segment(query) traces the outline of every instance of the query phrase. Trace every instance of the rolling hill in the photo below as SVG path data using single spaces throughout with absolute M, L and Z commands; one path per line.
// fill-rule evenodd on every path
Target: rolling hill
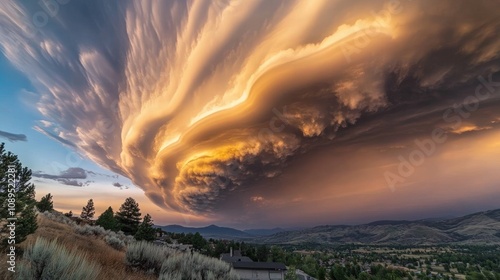
M 179 233 L 194 233 L 199 232 L 204 238 L 225 239 L 241 239 L 254 238 L 255 236 L 240 230 L 235 229 L 226 227 L 220 227 L 215 225 L 211 225 L 204 227 L 186 227 L 179 225 L 169 225 L 165 226 L 156 226 L 168 232 Z
M 284 244 L 316 244 L 335 245 L 351 243 L 362 244 L 381 244 L 425 245 L 446 244 L 500 244 L 500 209 L 471 214 L 457 218 L 438 220 L 394 221 L 380 221 L 362 225 L 349 226 L 345 225 L 329 225 L 294 231 L 282 232 L 269 236 L 260 237 L 252 240 L 261 243 Z
M 500 209 L 466 215 L 462 217 L 454 218 L 427 219 L 414 221 L 398 220 L 393 221 L 389 220 L 377 221 L 361 225 L 326 225 L 303 229 L 293 230 L 287 230 L 282 228 L 241 230 L 213 225 L 202 227 L 186 227 L 178 225 L 157 226 L 168 232 L 181 233 L 194 233 L 199 232 L 204 238 L 243 240 L 257 243 L 280 244 L 315 244 L 336 245 L 353 243 L 360 244 L 378 244 L 382 245 L 389 244 L 417 245 L 452 244 L 500 244 Z
M 267 236 L 282 232 L 289 231 L 291 230 L 289 230 L 281 228 L 274 228 L 270 229 L 248 229 L 243 231 L 247 233 L 256 236 Z

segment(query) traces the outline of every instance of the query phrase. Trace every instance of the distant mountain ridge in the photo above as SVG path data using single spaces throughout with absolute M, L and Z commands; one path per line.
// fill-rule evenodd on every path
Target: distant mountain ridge
M 261 236 L 267 236 L 286 231 L 290 231 L 290 229 L 277 228 L 269 229 L 256 229 L 240 230 L 232 228 L 226 227 L 220 227 L 215 225 L 211 225 L 204 227 L 186 227 L 179 225 L 168 225 L 164 226 L 156 226 L 154 227 L 162 228 L 164 231 L 176 233 L 194 233 L 199 232 L 202 236 L 206 238 L 223 239 L 246 239 L 257 238 Z
M 255 229 L 241 230 L 213 225 L 202 227 L 186 227 L 178 225 L 157 226 L 168 232 L 181 233 L 199 233 L 206 238 L 242 240 L 258 243 L 281 244 L 303 244 L 336 245 L 352 243 L 359 244 L 376 244 L 385 245 L 389 244 L 414 245 L 459 244 L 500 244 L 500 209 L 496 209 L 472 214 L 455 218 L 432 218 L 413 221 L 403 220 L 382 220 L 360 225 L 325 225 L 309 228 L 293 230 L 280 228 L 266 229 Z
M 444 219 L 429 219 L 413 221 L 378 221 L 362 225 L 349 226 L 345 225 L 332 225 L 320 226 L 297 231 L 277 233 L 271 236 L 263 237 L 253 240 L 256 242 L 278 244 L 310 244 L 337 245 L 350 243 L 361 244 L 391 244 L 414 245 L 459 244 L 500 244 L 500 209 L 480 212 L 456 218 Z
M 289 231 L 291 230 L 289 230 L 281 228 L 275 228 L 271 229 L 252 229 L 242 230 L 245 232 L 252 235 L 261 236 L 266 236 L 271 235 L 282 232 Z
M 179 233 L 194 233 L 199 232 L 205 238 L 226 239 L 252 238 L 256 236 L 250 234 L 243 231 L 232 228 L 226 227 L 220 227 L 215 225 L 211 225 L 204 227 L 186 227 L 179 225 L 169 225 L 165 226 L 156 226 L 168 232 Z

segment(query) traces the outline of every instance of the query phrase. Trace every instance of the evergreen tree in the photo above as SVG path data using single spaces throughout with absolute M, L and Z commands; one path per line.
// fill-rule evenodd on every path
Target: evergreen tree
M 285 280 L 297 280 L 299 279 L 296 273 L 296 268 L 294 266 L 290 266 L 287 271 L 285 275 Z
M 324 267 L 321 267 L 318 271 L 318 280 L 326 280 L 326 271 Z
M 207 242 L 201 235 L 199 232 L 197 232 L 193 235 L 191 243 L 192 244 L 194 249 L 199 250 L 206 246 Z
M 228 252 L 229 248 L 227 248 L 225 244 L 222 242 L 218 240 L 217 241 L 219 242 L 216 242 L 214 253 L 214 257 L 220 257 L 221 254 L 226 253 Z M 252 256 L 253 255 L 245 254 L 247 256 L 251 258 Z
M 46 196 L 42 197 L 40 201 L 36 205 L 39 211 L 42 212 L 49 211 L 49 212 L 53 210 L 53 205 L 52 196 L 49 192 Z
M 95 209 L 93 201 L 93 199 L 89 199 L 89 200 L 86 206 L 82 208 L 82 211 L 80 216 L 82 219 L 89 220 L 93 218 L 95 213 Z
M 267 246 L 265 245 L 262 245 L 258 246 L 256 254 L 257 260 L 260 262 L 266 262 L 268 257 L 269 250 Z
M 11 240 L 15 240 L 16 245 L 25 240 L 27 236 L 35 231 L 37 227 L 35 208 L 36 203 L 35 196 L 35 188 L 34 184 L 30 183 L 32 172 L 27 167 L 23 167 L 17 156 L 10 152 L 6 152 L 4 148 L 4 143 L 0 143 L 0 223 L 15 223 L 16 231 L 15 239 L 8 239 L 9 231 L 7 226 L 0 229 L 0 237 L 1 241 L 0 245 L 14 245 Z M 7 218 L 15 218 L 18 220 L 8 222 Z
M 130 197 L 125 200 L 125 201 L 121 206 L 119 210 L 116 214 L 116 218 L 120 225 L 121 229 L 124 233 L 129 235 L 133 235 L 137 232 L 139 224 L 141 219 L 141 215 L 138 203 L 134 199 Z
M 151 241 L 155 240 L 156 236 L 156 231 L 154 227 L 153 229 L 153 223 L 150 215 L 146 214 L 143 219 L 142 223 L 140 224 L 136 233 L 134 236 L 136 240 L 140 240 Z
M 107 209 L 107 210 L 100 215 L 96 221 L 96 225 L 98 225 L 104 228 L 104 229 L 108 229 L 114 231 L 118 231 L 119 229 L 119 225 L 116 219 L 115 219 L 113 210 L 111 206 Z

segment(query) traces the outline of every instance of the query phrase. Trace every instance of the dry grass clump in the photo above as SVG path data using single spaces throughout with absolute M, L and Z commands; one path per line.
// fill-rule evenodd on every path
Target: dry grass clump
M 105 236 L 104 239 L 105 242 L 112 247 L 117 250 L 121 250 L 125 248 L 125 246 L 126 246 L 124 241 L 116 237 L 112 236 Z
M 48 241 L 43 238 L 37 238 L 34 244 L 28 247 L 24 252 L 22 260 L 19 265 L 16 275 L 18 280 L 31 279 L 35 280 L 50 279 L 62 279 L 85 280 L 92 280 L 97 278 L 101 270 L 100 266 L 87 260 L 85 255 L 75 250 L 68 250 L 65 246 L 58 243 L 56 239 Z

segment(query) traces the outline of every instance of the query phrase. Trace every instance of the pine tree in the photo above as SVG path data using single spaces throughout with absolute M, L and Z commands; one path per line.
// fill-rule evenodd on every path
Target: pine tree
M 285 280 L 297 280 L 299 279 L 296 273 L 296 269 L 295 266 L 290 266 L 287 271 L 285 275 Z
M 119 225 L 116 219 L 115 219 L 113 210 L 111 206 L 109 208 L 100 215 L 96 221 L 96 225 L 98 225 L 104 228 L 104 229 L 108 229 L 114 231 L 118 231 L 119 229 Z
M 318 280 L 326 280 L 326 271 L 324 267 L 320 267 L 318 271 Z
M 207 242 L 199 232 L 196 232 L 193 236 L 191 242 L 191 243 L 193 246 L 193 248 L 197 250 L 201 250 L 207 243 Z
M 156 231 L 154 227 L 153 229 L 153 222 L 151 216 L 148 214 L 146 214 L 143 219 L 142 223 L 140 224 L 136 233 L 134 236 L 136 240 L 140 240 L 151 241 L 155 240 L 156 236 Z
M 37 207 L 40 212 L 51 211 L 53 210 L 53 205 L 52 196 L 50 193 L 43 197 L 42 197 L 40 201 L 38 202 L 37 203 Z
M 82 211 L 80 216 L 81 218 L 86 220 L 90 220 L 94 217 L 95 211 L 94 202 L 93 204 L 93 199 L 89 199 L 89 200 L 86 206 L 82 208 Z
M 4 143 L 0 143 L 0 223 L 6 223 L 8 218 L 16 218 L 17 220 L 8 222 L 14 222 L 16 227 L 16 232 L 15 239 L 10 239 L 15 241 L 15 245 L 25 240 L 27 236 L 35 231 L 37 227 L 35 208 L 36 203 L 35 196 L 35 188 L 34 184 L 30 183 L 32 172 L 27 167 L 23 167 L 17 156 L 10 152 L 6 152 L 4 148 Z M 1 241 L 0 246 L 8 244 L 8 227 L 3 227 L 0 231 L 0 237 Z
M 139 224 L 141 219 L 141 215 L 138 203 L 134 199 L 130 197 L 125 200 L 125 201 L 121 206 L 119 210 L 116 214 L 117 221 L 119 222 L 121 229 L 124 233 L 129 235 L 133 235 L 137 232 Z

